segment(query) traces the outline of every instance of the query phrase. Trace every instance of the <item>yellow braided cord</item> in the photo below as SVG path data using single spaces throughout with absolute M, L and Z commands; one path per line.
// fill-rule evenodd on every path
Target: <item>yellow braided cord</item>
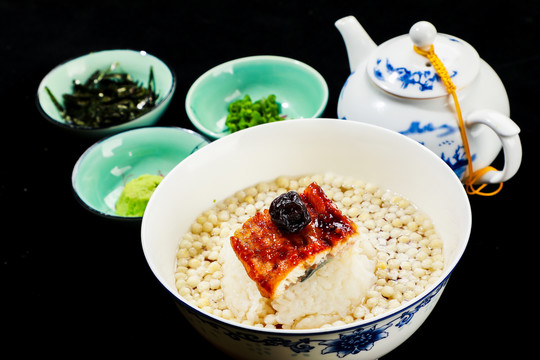
M 486 167 L 475 172 L 473 170 L 471 154 L 463 119 L 456 92 L 456 87 L 453 83 L 449 74 L 442 62 L 435 53 L 433 45 L 431 45 L 429 50 L 423 50 L 414 45 L 414 50 L 419 54 L 425 56 L 430 61 L 438 75 L 450 94 L 451 94 L 455 105 L 458 121 L 459 128 L 466 155 L 468 162 L 468 172 L 469 176 L 465 180 L 466 190 L 468 194 L 473 194 L 485 196 L 492 196 L 498 193 L 502 189 L 503 183 L 501 182 L 495 191 L 487 193 L 482 191 L 488 184 L 482 184 L 477 188 L 475 188 L 475 182 L 488 172 L 496 169 L 490 166 Z

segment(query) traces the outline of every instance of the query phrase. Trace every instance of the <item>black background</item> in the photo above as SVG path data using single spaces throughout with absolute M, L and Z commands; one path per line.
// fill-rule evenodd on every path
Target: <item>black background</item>
M 343 41 L 333 22 L 344 16 L 355 15 L 377 44 L 407 32 L 414 22 L 427 19 L 441 31 L 467 40 L 496 71 L 506 87 L 510 99 L 511 117 L 520 126 L 524 157 L 520 170 L 494 198 L 472 196 L 473 228 L 469 245 L 431 316 L 413 336 L 384 359 L 399 359 L 406 355 L 424 357 L 437 355 L 500 358 L 503 351 L 525 351 L 530 326 L 538 321 L 532 310 L 537 302 L 538 275 L 528 265 L 539 262 L 535 248 L 538 237 L 536 217 L 539 197 L 533 172 L 538 152 L 539 20 L 539 1 L 484 2 L 480 1 L 301 1 L 138 1 L 0 1 L 0 76 L 1 132 L 0 197 L 2 210 L 0 250 L 1 328 L 8 333 L 0 339 L 3 354 L 9 348 L 22 355 L 69 355 L 74 358 L 94 354 L 152 354 L 155 359 L 167 355 L 187 357 L 195 351 L 198 356 L 226 358 L 192 331 L 175 306 L 172 296 L 163 289 L 147 266 L 140 245 L 140 224 L 106 220 L 87 211 L 76 201 L 71 188 L 71 171 L 77 159 L 94 140 L 76 138 L 45 121 L 35 107 L 35 94 L 41 78 L 59 63 L 91 51 L 119 48 L 144 50 L 161 58 L 177 73 L 177 87 L 172 103 L 159 124 L 193 128 L 186 115 L 183 101 L 190 86 L 203 72 L 223 62 L 244 56 L 270 54 L 294 58 L 315 67 L 325 78 L 331 93 L 324 117 L 336 117 L 337 97 L 350 71 Z

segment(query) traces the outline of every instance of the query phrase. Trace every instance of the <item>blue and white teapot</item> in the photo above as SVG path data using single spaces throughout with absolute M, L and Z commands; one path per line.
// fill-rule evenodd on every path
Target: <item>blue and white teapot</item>
M 338 100 L 338 118 L 369 123 L 388 128 L 410 137 L 425 145 L 443 159 L 462 181 L 466 177 L 468 160 L 466 156 L 453 101 L 429 60 L 414 50 L 414 45 L 423 48 L 432 44 L 437 55 L 444 65 L 454 85 L 463 117 L 472 161 L 475 169 L 484 168 L 493 162 L 502 148 L 504 152 L 504 168 L 499 171 L 489 171 L 479 178 L 478 183 L 499 183 L 510 179 L 518 170 L 521 162 L 522 152 L 519 134 L 520 129 L 509 117 L 509 102 L 504 86 L 495 71 L 482 59 L 471 45 L 456 37 L 437 33 L 434 26 L 424 21 L 414 25 L 408 34 L 391 39 L 378 46 L 372 40 L 354 16 L 349 16 L 338 20 L 335 24 L 342 36 L 346 45 L 351 73 L 344 85 Z

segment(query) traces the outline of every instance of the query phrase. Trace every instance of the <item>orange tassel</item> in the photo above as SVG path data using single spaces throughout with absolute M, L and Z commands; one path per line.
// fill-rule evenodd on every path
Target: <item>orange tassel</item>
M 414 46 L 414 50 L 419 54 L 428 58 L 443 83 L 447 89 L 448 93 L 451 94 L 455 105 L 458 120 L 458 124 L 464 148 L 468 162 L 468 172 L 469 176 L 465 179 L 466 192 L 471 195 L 491 196 L 495 195 L 501 191 L 503 185 L 502 181 L 499 185 L 497 189 L 491 192 L 484 192 L 482 191 L 488 184 L 482 184 L 476 187 L 475 182 L 479 180 L 481 176 L 490 171 L 496 170 L 494 167 L 488 166 L 477 171 L 473 171 L 471 154 L 464 123 L 456 92 L 456 87 L 453 83 L 449 74 L 442 62 L 435 53 L 433 45 L 431 45 L 429 50 L 423 50 L 416 46 Z

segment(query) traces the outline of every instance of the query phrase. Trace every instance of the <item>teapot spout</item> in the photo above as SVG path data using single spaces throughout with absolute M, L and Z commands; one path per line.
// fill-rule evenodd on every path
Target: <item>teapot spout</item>
M 358 66 L 377 46 L 358 21 L 354 16 L 347 16 L 336 21 L 335 24 L 336 28 L 340 31 L 344 41 L 348 55 L 350 69 L 352 73 Z

